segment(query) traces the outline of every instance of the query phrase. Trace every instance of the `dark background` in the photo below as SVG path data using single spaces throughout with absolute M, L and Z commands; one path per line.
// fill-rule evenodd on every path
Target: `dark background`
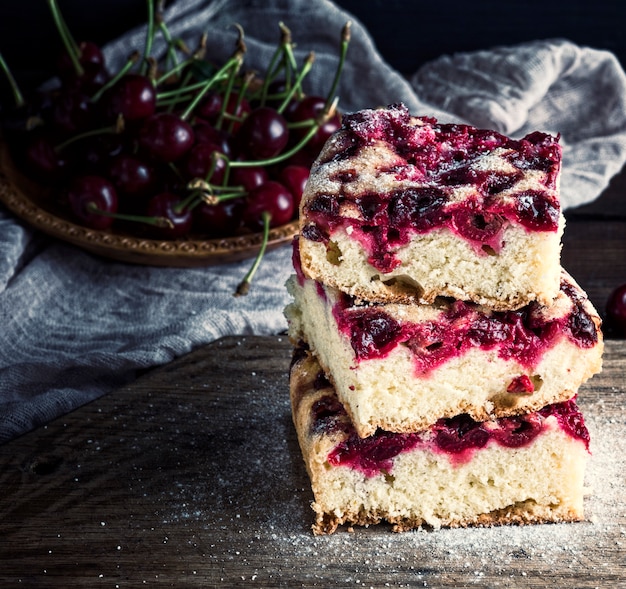
M 337 4 L 351 12 L 368 28 L 384 58 L 401 73 L 410 74 L 425 62 L 443 54 L 480 49 L 532 40 L 558 37 L 568 39 L 578 44 L 609 50 L 615 53 L 624 67 L 626 63 L 626 3 L 622 0 L 570 0 L 566 1 L 534 0 L 507 2 L 500 0 L 448 0 L 444 1 L 378 0 L 338 0 Z M 62 49 L 45 0 L 0 0 L 0 50 L 23 87 L 31 87 L 48 78 L 54 57 Z M 146 0 L 109 0 L 105 1 L 59 0 L 59 5 L 70 28 L 77 37 L 103 43 L 146 21 Z M 0 82 L 0 97 L 8 97 L 6 84 L 3 78 Z

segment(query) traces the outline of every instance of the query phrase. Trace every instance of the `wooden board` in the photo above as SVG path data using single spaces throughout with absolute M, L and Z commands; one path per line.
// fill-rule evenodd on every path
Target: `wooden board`
M 589 521 L 573 524 L 458 530 L 420 531 L 394 535 L 386 524 L 348 532 L 344 527 L 333 536 L 314 537 L 310 530 L 312 496 L 295 437 L 288 404 L 287 375 L 291 349 L 286 337 L 225 338 L 162 368 L 147 373 L 131 385 L 114 392 L 46 426 L 0 447 L 0 585 L 4 587 L 128 587 L 151 586 L 182 587 L 542 587 L 585 588 L 626 587 L 626 418 L 623 410 L 626 376 L 626 341 L 607 341 L 604 371 L 581 389 L 580 400 L 592 437 L 592 459 L 587 478 L 593 490 L 585 505 Z

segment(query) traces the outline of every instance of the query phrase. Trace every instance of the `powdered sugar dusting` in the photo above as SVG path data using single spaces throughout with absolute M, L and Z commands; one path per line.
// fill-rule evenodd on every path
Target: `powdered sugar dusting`
M 181 482 L 160 500 L 163 534 L 171 526 L 180 541 L 198 548 L 206 559 L 221 570 L 220 581 L 226 586 L 245 582 L 262 586 L 328 586 L 332 584 L 363 586 L 431 586 L 434 581 L 460 584 L 464 586 L 526 586 L 530 575 L 548 584 L 577 582 L 576 587 L 608 586 L 597 581 L 626 577 L 625 553 L 626 547 L 626 436 L 624 420 L 608 419 L 603 400 L 597 396 L 578 398 L 591 436 L 592 457 L 586 476 L 591 494 L 586 501 L 587 521 L 579 523 L 409 532 L 394 535 L 387 524 L 351 530 L 342 528 L 332 536 L 314 537 L 310 529 L 314 515 L 310 507 L 312 495 L 291 420 L 286 383 L 258 379 L 255 387 L 232 399 L 232 413 L 208 419 L 205 434 L 212 438 L 203 463 L 197 465 L 197 476 Z M 579 584 L 579 577 L 589 578 L 589 584 Z

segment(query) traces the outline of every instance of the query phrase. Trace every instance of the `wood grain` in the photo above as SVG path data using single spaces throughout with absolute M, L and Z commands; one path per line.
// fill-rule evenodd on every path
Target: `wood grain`
M 626 377 L 626 341 L 607 342 L 604 371 L 581 389 L 580 399 L 592 436 L 594 453 L 588 475 L 594 491 L 587 501 L 588 523 L 394 534 L 384 525 L 317 538 L 311 534 L 311 493 L 290 419 L 287 386 L 290 345 L 285 337 L 224 338 L 162 368 L 147 373 L 131 385 L 114 392 L 44 427 L 0 447 L 0 582 L 3 587 L 241 587 L 415 586 L 442 587 L 618 587 L 626 581 L 626 452 L 622 452 L 626 431 L 623 407 Z

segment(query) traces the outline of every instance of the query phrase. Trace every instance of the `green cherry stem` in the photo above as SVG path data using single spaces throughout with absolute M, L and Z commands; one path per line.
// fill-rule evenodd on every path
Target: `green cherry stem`
M 250 289 L 251 282 L 255 274 L 259 267 L 266 250 L 269 239 L 269 229 L 271 218 L 270 212 L 264 211 L 261 216 L 263 223 L 263 235 L 261 247 L 255 259 L 253 264 L 237 287 L 234 296 L 243 296 L 247 295 Z
M 338 66 L 335 73 L 334 79 L 325 104 L 325 111 L 330 108 L 336 93 L 344 65 L 347 52 L 351 36 L 351 21 L 348 21 L 343 27 L 341 35 L 340 54 Z
M 235 55 L 234 57 L 230 58 L 222 68 L 221 67 L 212 78 L 205 82 L 202 88 L 191 102 L 180 117 L 185 121 L 191 114 L 210 89 L 217 81 L 222 79 L 223 75 L 230 72 L 231 70 L 236 71 L 238 70 L 241 63 L 241 56 Z
M 148 59 L 151 55 L 155 34 L 155 9 L 153 0 L 147 0 L 147 14 L 148 12 L 147 22 L 146 39 L 145 39 L 142 68 L 142 74 L 146 74 L 149 67 Z
M 78 78 L 84 74 L 84 70 L 79 60 L 80 55 L 80 51 L 67 26 L 59 10 L 56 0 L 48 0 L 48 4 L 59 35 L 71 61 Z
M 94 136 L 108 134 L 119 134 L 123 132 L 124 128 L 124 119 L 119 115 L 115 125 L 90 130 L 73 136 L 55 146 L 54 150 L 59 153 L 70 145 L 78 141 Z
M 4 73 L 7 79 L 13 95 L 15 103 L 16 108 L 21 108 L 26 104 L 22 94 L 17 83 L 4 58 L 0 52 L 0 68 Z
M 310 52 L 305 60 L 302 70 L 299 73 L 293 85 L 284 97 L 283 101 L 277 110 L 281 115 L 287 106 L 288 106 L 289 102 L 297 91 L 301 88 L 302 81 L 310 71 L 315 60 L 315 56 L 314 52 Z
M 104 93 L 113 86 L 136 64 L 140 57 L 138 52 L 133 52 L 127 61 L 113 77 L 102 86 L 100 88 L 90 99 L 92 103 L 98 102 Z
M 162 228 L 173 228 L 173 223 L 165 217 L 157 216 L 152 217 L 119 213 L 112 213 L 101 209 L 93 202 L 88 202 L 85 207 L 87 211 L 96 214 L 106 217 L 123 220 L 142 223 Z

